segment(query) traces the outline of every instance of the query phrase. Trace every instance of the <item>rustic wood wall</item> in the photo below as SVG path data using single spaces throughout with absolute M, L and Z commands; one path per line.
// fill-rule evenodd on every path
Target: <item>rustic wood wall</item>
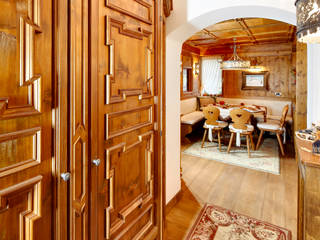
M 241 47 L 238 51 L 240 57 L 246 60 L 250 60 L 252 65 L 258 66 L 262 66 L 264 70 L 269 72 L 268 85 L 268 90 L 241 90 L 242 80 L 242 71 L 223 71 L 223 97 L 235 97 L 240 98 L 253 97 L 277 98 L 286 99 L 295 99 L 296 95 L 296 59 L 295 46 L 291 43 L 287 43 L 283 44 L 270 44 L 246 46 Z M 226 49 L 223 51 L 216 51 L 213 49 L 207 49 L 200 54 L 207 56 L 214 55 L 219 55 L 226 59 L 231 58 L 231 49 Z M 280 92 L 282 96 L 276 97 L 275 95 L 276 92 Z
M 283 43 L 281 44 L 270 44 L 242 46 L 238 51 L 239 56 L 244 59 L 250 60 L 252 65 L 258 66 L 262 66 L 264 70 L 269 72 L 268 85 L 268 90 L 241 90 L 242 82 L 242 71 L 223 71 L 223 97 L 249 98 L 254 97 L 289 99 L 295 101 L 296 95 L 296 46 L 292 43 Z M 232 50 L 228 48 L 222 49 L 204 49 L 201 51 L 188 45 L 184 44 L 182 48 L 181 59 L 182 64 L 181 69 L 182 72 L 183 67 L 192 67 L 194 74 L 194 67 L 196 62 L 201 62 L 201 56 L 211 56 L 218 55 L 225 59 L 229 59 L 231 56 Z M 182 87 L 182 73 L 181 76 L 181 99 L 199 95 L 201 88 L 201 70 L 198 76 L 193 74 L 193 92 L 183 92 Z M 281 93 L 281 96 L 275 96 L 276 91 L 277 92 Z
M 295 59 L 296 59 L 295 52 L 288 55 L 283 55 L 267 56 L 263 53 L 261 53 L 261 56 L 253 57 L 247 57 L 246 54 L 242 54 L 242 57 L 251 61 L 251 63 L 255 63 L 259 66 L 263 66 L 264 70 L 269 72 L 268 83 L 267 90 L 241 90 L 242 80 L 242 71 L 223 71 L 223 96 L 226 97 L 266 97 L 271 98 L 276 97 L 275 94 L 277 92 L 281 93 L 281 96 L 276 98 L 295 99 L 296 93 Z
M 296 94 L 298 101 L 296 102 L 295 117 L 295 125 L 294 130 L 305 129 L 307 126 L 307 45 L 303 43 L 297 43 L 297 60 L 296 64 L 297 70 L 297 89 Z
M 180 89 L 181 95 L 181 99 L 197 96 L 200 94 L 201 87 L 200 72 L 199 75 L 195 74 L 195 66 L 197 63 L 201 64 L 200 61 L 200 52 L 199 50 L 195 48 L 191 48 L 184 45 L 182 49 L 181 56 L 181 61 L 182 65 L 181 66 Z M 192 91 L 188 92 L 183 92 L 182 75 L 182 70 L 184 67 L 191 68 L 192 70 Z

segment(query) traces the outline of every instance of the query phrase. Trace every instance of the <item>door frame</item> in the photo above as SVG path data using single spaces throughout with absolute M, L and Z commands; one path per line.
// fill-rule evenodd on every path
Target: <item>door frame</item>
M 67 184 L 61 179 L 60 175 L 68 170 L 68 164 L 69 154 L 67 141 L 68 137 L 68 83 L 69 79 L 68 56 L 69 45 L 68 41 L 69 7 L 68 1 L 60 0 L 54 0 L 53 5 L 54 12 L 53 15 L 53 59 L 53 108 L 52 112 L 53 126 L 53 143 L 54 145 L 52 162 L 53 188 L 53 210 L 54 208 L 53 219 L 54 224 L 53 231 L 53 239 L 60 240 L 68 239 L 68 211 Z M 164 56 L 165 52 L 165 41 L 163 5 L 163 0 L 155 1 L 155 20 L 155 76 L 156 84 L 155 95 L 157 102 L 155 105 L 154 117 L 157 123 L 157 127 L 155 131 L 155 140 L 154 153 L 156 165 L 155 166 L 155 177 L 158 183 L 155 190 L 155 203 L 157 207 L 157 217 L 156 219 L 159 235 L 156 239 L 163 239 L 165 218 L 165 141 L 165 60 Z M 89 142 L 88 161 L 92 164 L 89 164 L 89 201 L 90 205 L 89 214 L 90 239 L 97 239 L 97 212 L 92 210 L 97 209 L 98 180 L 98 169 L 91 162 L 99 156 L 99 143 L 90 140 L 98 136 L 99 131 L 98 126 L 98 95 L 96 91 L 98 84 L 98 42 L 99 36 L 98 27 L 90 27 L 89 32 L 89 91 L 88 95 L 89 107 Z M 99 1 L 95 0 L 87 0 L 89 8 L 89 21 L 91 26 L 98 26 L 99 18 Z

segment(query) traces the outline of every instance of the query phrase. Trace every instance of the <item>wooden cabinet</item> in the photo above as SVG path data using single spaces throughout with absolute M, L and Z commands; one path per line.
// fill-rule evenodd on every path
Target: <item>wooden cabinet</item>
M 51 118 L 52 96 L 52 17 L 52 0 L 23 1 L 12 0 L 10 1 L 0 1 L 0 119 L 0 239 L 51 239 L 53 204 L 53 180 L 51 176 L 52 149 L 52 122 Z
M 163 3 L 168 15 L 172 5 L 172 1 L 136 0 L 13 0 L 0 2 L 0 229 L 0 239 L 57 239 L 61 240 L 70 239 L 160 239 L 162 232 L 163 205 L 161 130 L 162 79 L 161 56 L 163 47 Z
M 296 140 L 297 148 L 298 152 L 299 176 L 298 216 L 298 239 L 305 240 L 309 240 L 320 239 L 320 230 L 319 232 L 320 224 L 320 161 L 320 157 L 312 153 L 312 141 L 309 141 L 300 137 L 299 134 L 296 134 Z
M 160 124 L 158 110 L 159 92 L 158 87 L 159 77 L 156 73 L 156 56 L 157 50 L 156 45 L 157 31 L 156 27 L 160 18 L 157 12 L 160 4 L 152 0 L 108 0 L 99 2 L 98 42 L 99 62 L 97 90 L 98 102 L 97 116 L 98 122 L 98 134 L 95 139 L 98 143 L 98 156 L 101 162 L 97 175 L 97 227 L 98 239 L 139 239 L 159 237 L 159 210 L 161 206 L 159 201 L 160 193 L 158 187 L 158 176 L 157 172 L 159 159 L 155 153 L 156 148 L 155 141 L 159 134 L 159 128 Z

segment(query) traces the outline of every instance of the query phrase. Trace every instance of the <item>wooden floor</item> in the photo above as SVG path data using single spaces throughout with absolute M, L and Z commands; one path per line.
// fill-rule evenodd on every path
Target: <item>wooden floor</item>
M 185 237 L 202 207 L 206 203 L 210 203 L 277 225 L 291 230 L 293 235 L 293 240 L 296 240 L 297 210 L 297 166 L 294 157 L 294 152 L 292 144 L 287 144 L 286 148 L 287 156 L 281 158 L 281 175 L 276 175 L 225 164 L 184 154 L 182 153 L 182 163 L 183 175 L 181 199 L 167 215 L 166 228 L 167 240 L 179 240 Z M 183 148 L 187 147 L 186 144 Z

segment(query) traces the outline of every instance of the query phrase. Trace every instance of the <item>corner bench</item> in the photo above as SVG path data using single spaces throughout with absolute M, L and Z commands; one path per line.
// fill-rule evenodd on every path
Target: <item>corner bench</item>
M 181 107 L 181 118 L 180 116 L 181 122 L 181 137 L 182 141 L 189 141 L 186 137 L 186 135 L 190 133 L 199 127 L 203 127 L 202 126 L 204 122 L 204 115 L 202 111 L 198 111 L 197 102 L 197 98 L 195 97 L 194 97 L 186 99 L 180 101 Z

